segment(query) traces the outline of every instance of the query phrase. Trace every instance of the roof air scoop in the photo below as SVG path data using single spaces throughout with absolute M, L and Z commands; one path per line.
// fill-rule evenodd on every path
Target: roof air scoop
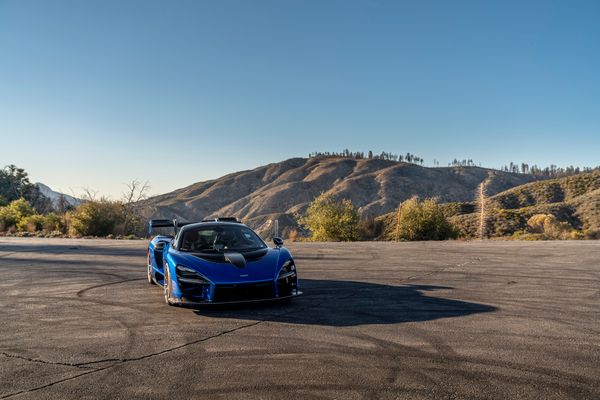
M 234 252 L 228 252 L 224 253 L 225 262 L 226 261 L 235 266 L 239 268 L 244 268 L 246 265 L 246 260 L 244 256 L 240 253 Z

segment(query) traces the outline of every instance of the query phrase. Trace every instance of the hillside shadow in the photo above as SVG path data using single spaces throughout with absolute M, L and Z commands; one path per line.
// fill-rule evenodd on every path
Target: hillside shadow
M 487 305 L 426 295 L 425 292 L 452 288 L 442 286 L 408 285 L 394 286 L 382 284 L 348 281 L 302 279 L 301 284 L 304 295 L 284 302 L 257 303 L 232 306 L 228 305 L 202 307 L 195 310 L 196 314 L 206 317 L 252 320 L 259 320 L 297 324 L 332 326 L 336 327 L 428 321 L 444 318 L 453 318 L 494 311 L 497 309 Z

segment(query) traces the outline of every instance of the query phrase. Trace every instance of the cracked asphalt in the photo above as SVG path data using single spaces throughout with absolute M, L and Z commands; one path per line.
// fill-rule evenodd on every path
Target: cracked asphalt
M 191 310 L 165 306 L 160 288 L 145 283 L 145 241 L 38 239 L 0 238 L 0 398 L 26 399 L 241 398 L 280 399 L 283 395 L 304 398 L 370 399 L 599 399 L 600 395 L 600 242 L 439 242 L 417 243 L 296 243 L 289 245 L 296 258 L 304 296 L 286 303 Z

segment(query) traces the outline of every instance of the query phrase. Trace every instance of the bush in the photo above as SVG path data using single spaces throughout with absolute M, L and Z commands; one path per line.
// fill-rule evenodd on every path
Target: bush
M 23 218 L 28 217 L 34 214 L 34 211 L 30 204 L 29 204 L 25 199 L 21 198 L 13 201 L 8 205 L 0 208 L 0 227 L 2 227 L 2 230 L 8 230 L 12 227 L 16 227 Z
M 55 213 L 49 213 L 44 216 L 43 230 L 47 232 L 54 232 L 56 231 L 63 232 L 65 227 L 64 226 L 63 218 Z
M 383 221 L 378 219 L 372 218 L 362 218 L 358 226 L 358 236 L 360 240 L 375 240 L 383 234 L 384 226 Z
M 572 226 L 566 222 L 560 222 L 553 214 L 535 214 L 527 222 L 529 229 L 534 233 L 542 233 L 549 239 L 578 239 L 583 236 L 577 234 L 577 231 L 573 230 Z
M 123 208 L 121 203 L 105 200 L 95 200 L 83 203 L 79 205 L 73 210 L 67 213 L 67 217 L 69 228 L 69 234 L 76 236 L 105 236 L 111 234 L 116 234 L 115 230 L 118 226 L 123 224 Z
M 425 240 L 444 240 L 456 237 L 455 230 L 444 214 L 442 209 L 436 199 L 426 199 L 421 201 L 418 197 L 414 197 L 402 203 L 398 211 L 395 236 L 397 240 L 406 240 L 410 241 Z
M 316 241 L 352 241 L 357 240 L 358 236 L 359 215 L 357 209 L 350 200 L 346 199 L 339 201 L 329 194 L 322 194 L 310 204 L 305 217 L 300 220 L 301 224 L 305 225 L 312 233 L 311 240 Z
M 34 214 L 23 218 L 17 223 L 17 230 L 24 232 L 36 232 L 42 230 L 44 226 L 45 220 L 45 216 L 38 214 Z

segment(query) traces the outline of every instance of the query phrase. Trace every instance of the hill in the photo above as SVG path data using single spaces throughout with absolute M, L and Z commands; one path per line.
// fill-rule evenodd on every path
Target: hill
M 600 170 L 556 179 L 552 179 L 524 184 L 493 195 L 489 199 L 487 227 L 487 232 L 492 237 L 501 237 L 510 236 L 528 229 L 527 221 L 535 214 L 552 214 L 561 222 L 566 222 L 573 229 L 595 236 L 600 230 Z M 472 202 L 451 202 L 442 205 L 447 215 L 463 236 L 468 237 L 475 237 L 478 233 L 479 214 L 476 210 L 476 204 Z M 395 221 L 395 213 L 390 213 L 379 218 L 384 224 L 384 233 L 383 238 L 391 238 Z
M 554 179 L 522 185 L 497 194 L 490 198 L 491 210 L 488 225 L 488 231 L 493 236 L 504 236 L 511 235 L 518 231 L 526 229 L 528 219 L 535 214 L 552 214 L 557 217 L 559 221 L 567 222 L 574 229 L 585 231 L 595 231 L 600 229 L 600 171 L 590 172 L 558 179 Z M 474 213 L 463 214 L 457 213 L 452 219 L 468 237 L 474 234 L 478 215 Z
M 199 182 L 173 192 L 149 198 L 140 204 L 146 216 L 157 218 L 178 218 L 184 220 L 198 220 L 212 216 L 237 216 L 259 231 L 266 231 L 270 219 L 278 218 L 282 227 L 293 224 L 293 215 L 303 213 L 311 201 L 322 192 L 329 192 L 341 198 L 350 198 L 364 216 L 378 216 L 394 210 L 399 203 L 414 195 L 425 197 L 438 196 L 442 202 L 468 202 L 473 200 L 476 188 L 488 175 L 488 169 L 476 167 L 452 167 L 430 168 L 408 163 L 377 159 L 327 158 L 312 157 L 308 158 L 294 158 L 260 167 L 252 170 L 233 173 L 214 180 Z M 496 171 L 489 186 L 489 192 L 493 194 L 535 180 L 534 176 Z

